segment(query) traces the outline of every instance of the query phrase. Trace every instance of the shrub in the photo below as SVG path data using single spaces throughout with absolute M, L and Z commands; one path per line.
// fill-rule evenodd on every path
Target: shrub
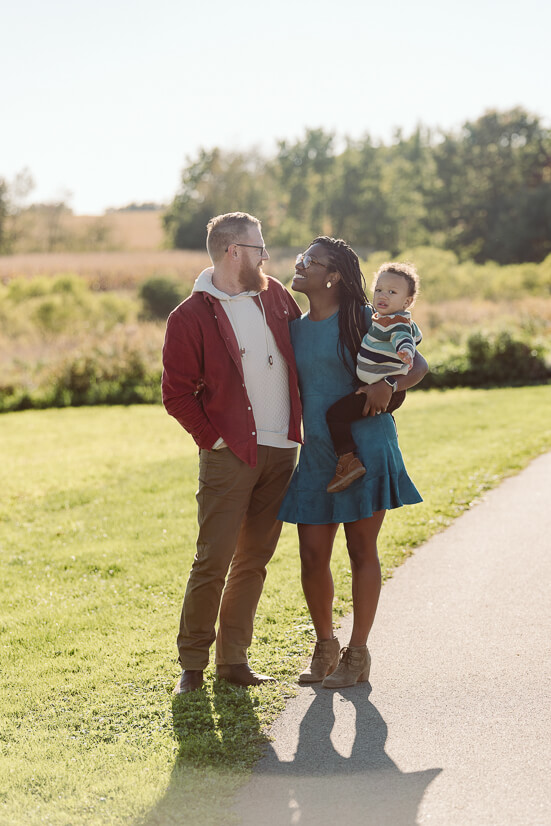
M 42 408 L 112 404 L 161 403 L 161 368 L 148 365 L 144 354 L 131 347 L 118 351 L 96 348 L 85 354 L 76 353 L 54 368 L 39 387 L 32 389 L 16 387 L 12 382 L 0 387 L 0 412 L 4 412 L 34 408 Z
M 47 394 L 50 398 L 52 406 L 76 406 L 102 404 L 125 404 L 145 402 L 156 402 L 160 400 L 160 371 L 148 367 L 141 353 L 133 349 L 129 349 L 117 354 L 103 352 L 98 349 L 88 354 L 74 357 L 61 366 L 53 377 Z
M 420 386 L 425 389 L 431 387 L 453 387 L 460 386 L 479 387 L 524 385 L 551 380 L 551 368 L 547 362 L 543 348 L 513 337 L 507 332 L 503 332 L 493 337 L 487 337 L 478 331 L 468 338 L 465 353 L 456 354 L 441 362 L 431 365 L 430 373 L 424 378 Z
M 27 341 L 51 341 L 59 336 L 67 334 L 75 335 L 82 331 L 97 330 L 100 335 L 112 329 L 118 324 L 137 321 L 139 303 L 135 296 L 123 293 L 98 293 L 91 290 L 84 279 L 74 275 L 67 275 L 54 278 L 13 279 L 6 286 L 0 285 L 0 333 L 14 341 L 19 340 L 14 350 L 22 343 L 22 336 Z
M 144 317 L 151 319 L 166 319 L 170 313 L 189 293 L 189 288 L 182 284 L 170 278 L 158 276 L 150 278 L 143 282 L 139 290 L 139 296 L 143 304 Z
M 73 302 L 65 300 L 61 295 L 51 295 L 38 301 L 34 306 L 31 313 L 29 314 L 31 319 L 42 334 L 58 334 L 67 329 L 71 324 L 74 314 L 74 306 Z

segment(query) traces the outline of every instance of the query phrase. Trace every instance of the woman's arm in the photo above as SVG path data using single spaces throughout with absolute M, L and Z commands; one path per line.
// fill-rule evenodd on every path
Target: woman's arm
M 428 371 L 428 364 L 422 355 L 416 351 L 411 370 L 409 371 L 407 375 L 401 375 L 397 376 L 397 390 L 406 390 L 416 385 L 421 381 Z
M 361 386 L 356 392 L 365 394 L 366 398 L 362 415 L 365 416 L 372 416 L 386 411 L 392 397 L 392 389 L 383 379 L 374 384 Z M 414 386 L 419 383 L 428 371 L 428 364 L 424 358 L 420 353 L 416 352 L 413 362 L 412 368 L 407 375 L 402 375 L 396 376 L 397 380 L 397 390 L 406 390 Z

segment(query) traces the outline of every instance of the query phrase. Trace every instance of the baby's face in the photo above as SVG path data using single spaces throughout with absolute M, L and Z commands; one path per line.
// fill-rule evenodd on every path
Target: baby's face
M 406 310 L 412 302 L 412 298 L 408 293 L 408 281 L 402 276 L 394 273 L 386 272 L 382 272 L 378 278 L 374 290 L 374 296 L 373 303 L 376 311 L 381 315 L 387 315 L 400 312 Z

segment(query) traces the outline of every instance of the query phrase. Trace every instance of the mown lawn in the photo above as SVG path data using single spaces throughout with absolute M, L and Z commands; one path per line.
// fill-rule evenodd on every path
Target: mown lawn
M 230 821 L 230 797 L 259 752 L 265 728 L 296 689 L 295 677 L 312 641 L 311 624 L 301 596 L 295 527 L 285 526 L 260 605 L 251 657 L 255 666 L 277 676 L 279 684 L 247 691 L 216 683 L 209 669 L 204 690 L 173 701 L 171 691 L 177 675 L 175 636 L 183 591 L 195 549 L 197 453 L 193 442 L 158 406 L 122 408 L 85 408 L 6 414 L 0 418 L 0 583 L 1 593 L 0 780 L 0 824 L 18 826 L 40 824 L 212 824 Z M 412 393 L 396 417 L 407 467 L 426 501 L 387 515 L 380 547 L 385 575 L 417 545 L 442 528 L 503 477 L 519 470 L 533 457 L 551 447 L 550 385 L 533 388 Z M 338 612 L 349 609 L 349 574 L 341 533 L 334 561 Z

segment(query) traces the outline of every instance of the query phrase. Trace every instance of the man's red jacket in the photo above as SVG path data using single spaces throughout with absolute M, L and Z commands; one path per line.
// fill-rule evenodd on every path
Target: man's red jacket
M 163 402 L 168 412 L 189 432 L 200 447 L 208 449 L 221 437 L 236 456 L 252 467 L 256 466 L 257 456 L 256 428 L 251 405 L 246 391 L 240 354 L 232 326 L 219 300 L 206 292 L 196 292 L 178 306 L 169 316 L 163 350 L 163 369 L 162 388 Z M 301 315 L 300 309 L 292 297 L 276 278 L 268 277 L 268 288 L 253 299 L 258 304 L 262 301 L 267 321 L 280 351 L 288 366 L 290 403 L 289 440 L 301 442 L 301 413 L 296 366 L 288 328 L 289 322 Z

